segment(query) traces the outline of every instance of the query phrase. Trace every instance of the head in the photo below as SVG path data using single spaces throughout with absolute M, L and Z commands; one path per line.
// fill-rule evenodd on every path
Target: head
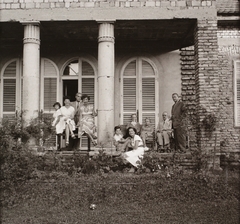
M 127 130 L 127 132 L 130 137 L 134 137 L 137 132 L 135 128 L 131 127 L 130 126 Z
M 122 134 L 120 126 L 115 126 L 114 131 L 116 132 L 114 133 L 118 135 Z
M 83 94 L 81 98 L 82 102 L 84 103 L 88 103 L 90 101 L 90 97 L 86 94 Z
M 179 95 L 177 93 L 173 93 L 172 96 L 172 98 L 175 103 L 179 101 Z
M 163 112 L 162 115 L 163 120 L 165 121 L 166 120 L 168 115 L 167 112 Z
M 64 104 L 65 106 L 69 106 L 70 104 L 70 97 L 69 96 L 65 96 L 64 99 Z
M 76 92 L 75 99 L 76 97 L 76 101 L 80 102 L 81 100 L 82 94 L 78 92 L 77 94 Z
M 58 102 L 57 102 L 53 104 L 53 106 L 55 109 L 56 110 L 60 109 L 61 108 L 61 104 Z
M 145 118 L 145 123 L 146 125 L 150 125 L 151 123 L 151 122 L 150 118 Z
M 137 115 L 136 114 L 132 114 L 131 117 L 132 121 L 136 122 L 137 120 Z

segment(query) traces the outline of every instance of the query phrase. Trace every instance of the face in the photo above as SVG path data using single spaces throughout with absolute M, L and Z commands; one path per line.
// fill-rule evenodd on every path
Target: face
M 65 99 L 64 102 L 65 106 L 69 106 L 70 104 L 70 100 L 69 99 Z
M 87 97 L 83 99 L 83 103 L 87 103 L 88 102 L 88 98 Z
M 176 102 L 180 99 L 179 98 L 175 93 L 172 97 L 173 101 Z
M 133 136 L 134 138 L 135 132 L 132 128 L 130 129 L 129 130 L 129 134 L 132 138 Z
M 122 134 L 121 129 L 117 129 L 116 132 L 117 136 L 118 135 Z
M 80 102 L 81 100 L 81 96 L 82 96 L 79 92 L 77 95 L 76 93 L 75 99 L 76 97 L 76 101 Z
M 136 115 L 134 115 L 136 114 L 132 115 L 132 121 L 136 121 L 137 119 Z
M 146 125 L 149 125 L 150 124 L 150 120 L 148 119 L 145 120 Z
M 162 116 L 164 121 L 165 119 L 166 121 L 167 115 L 165 112 Z
M 57 110 L 60 108 L 58 104 L 57 103 L 54 107 L 56 111 Z

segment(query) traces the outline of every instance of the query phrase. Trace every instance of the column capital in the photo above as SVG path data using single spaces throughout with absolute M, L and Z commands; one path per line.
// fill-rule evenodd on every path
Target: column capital
M 112 23 L 108 21 L 102 21 L 101 23 L 100 21 L 99 30 L 99 35 L 98 40 L 99 44 L 101 42 L 110 42 L 114 43 L 114 27 L 113 23 Z
M 22 23 L 24 26 L 24 35 L 23 42 L 24 44 L 28 43 L 32 43 L 40 45 L 40 30 L 39 26 L 40 22 L 36 21 L 31 21 L 27 22 L 22 22 Z

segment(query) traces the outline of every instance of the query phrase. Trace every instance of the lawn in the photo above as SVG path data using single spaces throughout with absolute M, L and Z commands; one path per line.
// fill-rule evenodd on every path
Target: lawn
M 141 174 L 115 173 L 103 174 L 85 175 L 81 174 L 72 176 L 62 173 L 53 173 L 38 175 L 38 179 L 32 179 L 17 187 L 9 190 L 5 189 L 3 193 L 2 219 L 2 223 L 15 224 L 27 223 L 40 224 L 59 224 L 63 223 L 80 224 L 86 224 L 97 223 L 101 224 L 122 223 L 130 224 L 139 223 L 147 224 L 160 223 L 223 223 L 238 224 L 240 219 L 239 206 L 239 178 L 237 173 L 231 174 L 228 180 L 228 187 L 226 187 L 224 178 L 219 177 L 216 181 L 212 182 L 202 178 L 197 178 L 193 175 L 186 175 L 168 178 L 164 177 L 161 173 Z M 96 209 L 92 210 L 88 208 L 92 203 L 96 204 Z

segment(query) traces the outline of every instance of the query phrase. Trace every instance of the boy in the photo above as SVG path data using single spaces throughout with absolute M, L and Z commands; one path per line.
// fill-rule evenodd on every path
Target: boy
M 120 126 L 116 126 L 114 129 L 115 134 L 114 135 L 113 139 L 113 143 L 116 148 L 116 151 L 124 152 L 128 142 L 128 139 L 124 139 L 123 136 Z

